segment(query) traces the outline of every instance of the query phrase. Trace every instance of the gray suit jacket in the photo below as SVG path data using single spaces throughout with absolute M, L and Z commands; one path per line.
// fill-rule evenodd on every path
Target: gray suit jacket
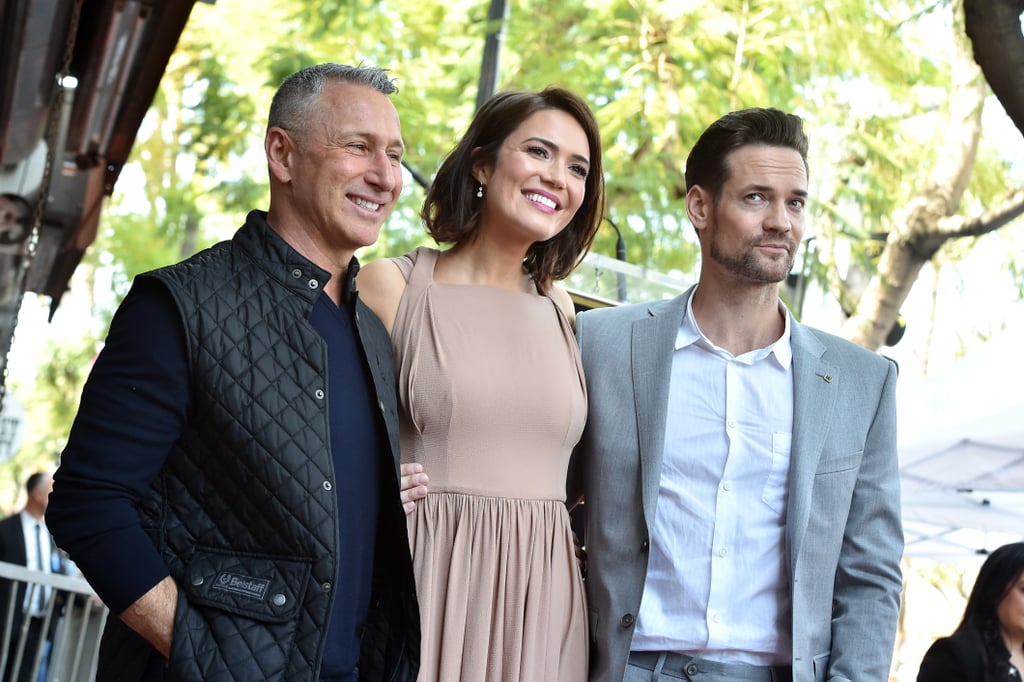
M 793 682 L 828 680 L 885 682 L 888 678 L 902 585 L 900 565 L 903 543 L 899 499 L 895 401 L 896 365 L 852 343 L 796 323 L 791 332 L 795 401 L 786 535 L 793 608 Z M 577 328 L 589 394 L 589 418 L 570 473 L 570 499 L 582 492 L 585 503 L 591 643 L 591 681 L 622 681 L 643 590 L 662 462 L 671 359 L 690 290 L 673 300 L 589 311 L 578 315 Z

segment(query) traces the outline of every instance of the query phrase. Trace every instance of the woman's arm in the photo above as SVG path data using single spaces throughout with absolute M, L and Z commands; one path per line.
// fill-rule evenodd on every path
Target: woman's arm
M 389 259 L 380 259 L 360 267 L 356 280 L 359 296 L 383 323 L 389 334 L 391 335 L 400 301 L 406 286 L 405 278 L 396 264 Z

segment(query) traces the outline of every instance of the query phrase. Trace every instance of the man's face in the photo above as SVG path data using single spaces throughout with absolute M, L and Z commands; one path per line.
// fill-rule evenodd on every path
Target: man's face
M 8 244 L 15 243 L 23 239 L 27 233 L 27 211 L 22 205 L 4 196 L 0 196 L 0 244 Z
M 398 114 L 389 98 L 371 87 L 356 84 L 332 82 L 325 85 L 307 130 L 288 132 L 293 144 L 290 168 L 290 200 L 320 248 L 328 252 L 349 252 L 375 242 L 383 224 L 395 206 L 403 185 L 401 162 L 404 151 Z
M 707 257 L 702 268 L 712 267 L 729 278 L 758 283 L 777 283 L 783 281 L 792 269 L 798 245 L 803 238 L 807 189 L 807 174 L 801 155 L 795 150 L 785 147 L 753 145 L 739 148 L 730 153 L 727 160 L 731 173 L 724 185 L 719 200 L 710 205 L 710 213 L 702 239 Z
M 39 481 L 32 491 L 31 496 L 34 501 L 43 509 L 47 508 L 49 495 L 52 491 L 53 485 L 52 477 L 46 477 Z

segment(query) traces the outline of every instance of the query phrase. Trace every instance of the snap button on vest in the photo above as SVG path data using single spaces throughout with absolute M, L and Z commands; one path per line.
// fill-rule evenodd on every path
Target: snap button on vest
M 625 627 L 629 627 L 633 625 L 635 619 L 632 614 L 625 614 L 621 619 L 621 624 Z
M 329 481 L 325 480 L 322 485 L 323 485 L 323 489 L 326 491 L 331 491 L 333 488 L 332 483 Z
M 201 586 L 204 582 L 204 577 L 200 575 L 199 575 L 192 577 L 192 582 L 193 586 Z
M 323 400 L 325 396 L 325 392 L 321 389 L 316 389 L 314 392 L 315 398 L 318 400 Z
M 286 595 L 278 593 L 273 596 L 272 601 L 275 606 L 283 606 L 287 601 Z
M 319 285 L 319 282 L 315 279 L 310 279 L 307 284 L 310 289 L 317 289 Z
M 329 592 L 331 589 L 332 585 L 328 582 L 323 582 L 325 583 L 322 583 L 321 587 L 324 592 Z
M 699 673 L 699 668 L 697 664 L 691 662 L 686 666 L 685 671 L 687 675 L 691 676 L 695 675 Z
M 291 271 L 291 275 L 292 277 L 297 279 L 297 278 L 301 277 L 302 273 L 300 269 L 296 268 Z

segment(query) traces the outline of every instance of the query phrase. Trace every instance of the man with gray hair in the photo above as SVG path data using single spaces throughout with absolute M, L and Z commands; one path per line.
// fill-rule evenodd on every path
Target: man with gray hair
M 415 680 L 418 664 L 419 620 L 400 490 L 396 397 L 389 334 L 355 292 L 356 249 L 375 242 L 401 191 L 403 145 L 398 114 L 389 97 L 397 90 L 384 69 L 321 63 L 292 75 L 281 85 L 272 102 L 265 139 L 271 197 L 268 211 L 253 210 L 234 237 L 179 263 L 138 276 L 112 322 L 105 345 L 92 370 L 57 473 L 47 519 L 58 545 L 67 551 L 111 611 L 101 647 L 98 680 Z M 409 473 L 405 495 L 415 494 L 417 478 Z

